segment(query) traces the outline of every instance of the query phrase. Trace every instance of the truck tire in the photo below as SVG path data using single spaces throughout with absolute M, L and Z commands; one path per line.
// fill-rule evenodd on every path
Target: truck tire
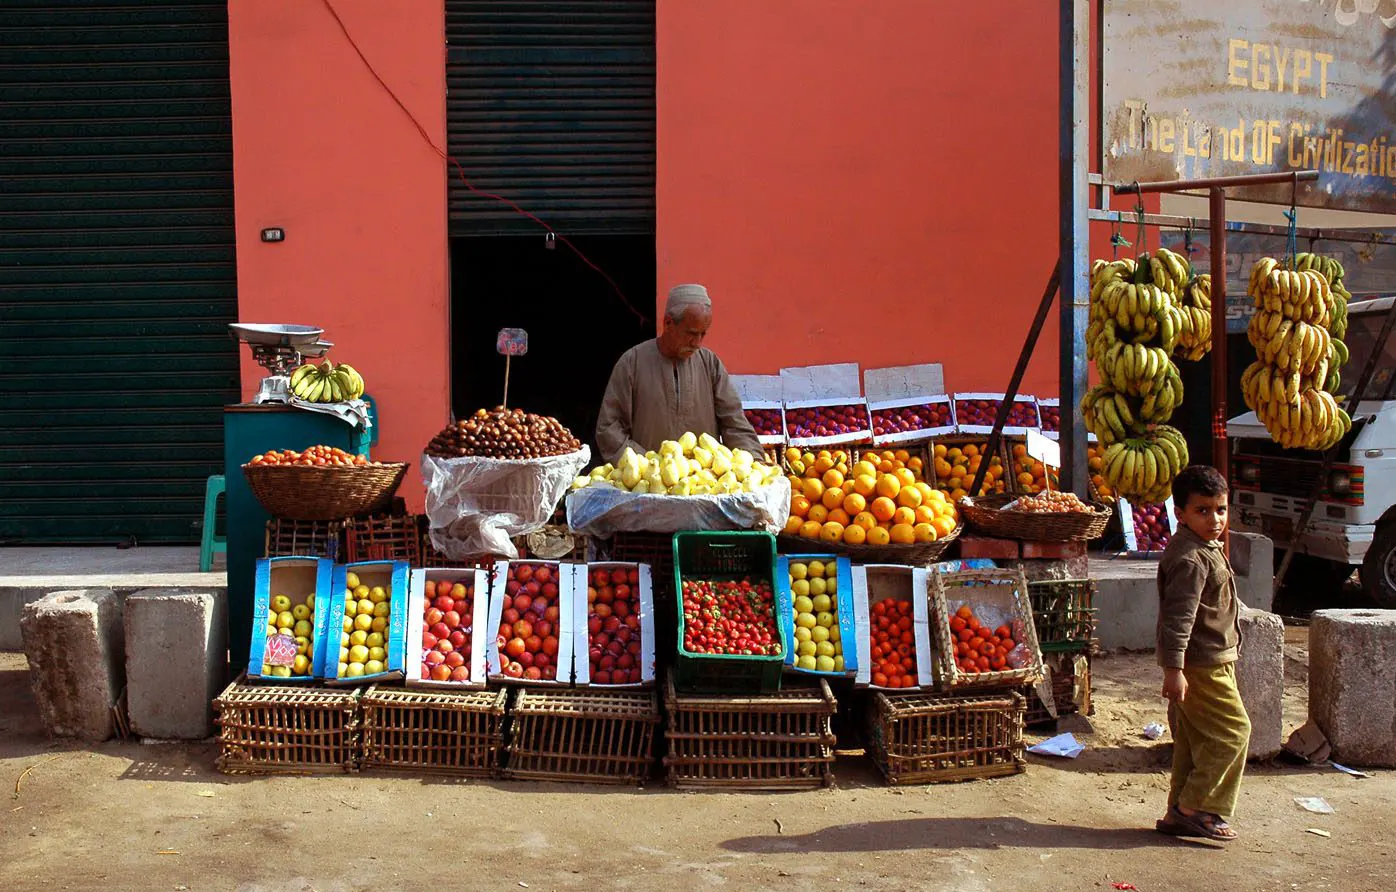
M 1396 522 L 1390 521 L 1378 526 L 1372 543 L 1361 567 L 1361 578 L 1366 596 L 1383 609 L 1396 609 Z

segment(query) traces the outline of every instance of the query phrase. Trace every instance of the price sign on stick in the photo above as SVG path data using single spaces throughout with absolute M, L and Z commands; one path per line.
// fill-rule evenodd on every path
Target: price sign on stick
M 1061 460 L 1059 443 L 1046 437 L 1034 430 L 1029 429 L 1026 436 L 1026 450 L 1028 455 L 1043 464 L 1044 468 L 1049 467 L 1060 468 Z M 1049 474 L 1044 473 L 1044 480 L 1047 485 L 1047 490 L 1051 489 L 1050 478 Z
M 515 328 L 505 328 L 500 330 L 497 336 L 496 347 L 498 353 L 506 357 L 506 363 L 503 398 L 501 405 L 507 408 L 508 387 L 510 371 L 510 365 L 512 357 L 526 355 L 528 348 L 528 336 L 526 330 Z

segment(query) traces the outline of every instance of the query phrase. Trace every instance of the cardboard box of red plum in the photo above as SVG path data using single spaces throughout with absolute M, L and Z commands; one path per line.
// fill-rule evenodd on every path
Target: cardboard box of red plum
M 791 402 L 785 404 L 785 426 L 789 444 L 797 446 L 820 446 L 867 442 L 872 438 L 872 426 L 866 402 L 859 398 L 840 400 L 820 399 Z
M 959 432 L 973 434 L 991 433 L 1000 407 L 1006 398 L 1004 393 L 955 393 L 954 398 L 955 419 Z M 1027 395 L 1019 395 L 1013 401 L 1002 434 L 1012 436 L 1024 436 L 1028 429 L 1038 429 L 1041 425 L 1036 399 Z
M 744 414 L 753 427 L 762 445 L 777 445 L 785 442 L 786 436 L 783 404 L 778 401 L 747 401 L 742 403 Z
M 596 562 L 579 569 L 586 573 L 586 597 L 576 602 L 577 628 L 582 632 L 574 660 L 575 684 L 627 688 L 650 686 L 655 682 L 655 643 L 653 585 L 650 565 L 624 562 Z
M 955 432 L 954 404 L 948 395 L 943 395 L 869 402 L 874 445 L 913 441 Z

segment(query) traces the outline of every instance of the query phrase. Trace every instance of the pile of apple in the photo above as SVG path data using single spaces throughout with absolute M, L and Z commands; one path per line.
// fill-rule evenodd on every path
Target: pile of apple
M 1009 656 L 1017 645 L 1012 629 L 1006 625 L 991 628 L 982 624 L 970 606 L 962 605 L 949 620 L 951 635 L 954 644 L 956 665 L 961 672 L 971 674 L 1007 670 L 1015 667 L 1009 664 Z
M 1040 426 L 1040 419 L 1035 401 L 1015 400 L 1009 412 L 1005 425 L 1011 427 L 1036 428 Z
M 865 405 L 841 405 L 786 409 L 786 434 L 792 438 L 806 438 L 850 435 L 870 431 L 870 421 Z
M 918 686 L 916 653 L 913 625 L 914 609 L 911 601 L 888 596 L 870 605 L 870 630 L 871 685 L 884 688 L 913 688 Z
M 523 562 L 509 563 L 500 623 L 496 639 L 502 674 L 509 678 L 552 681 L 557 678 L 558 667 L 556 663 L 561 629 L 558 582 L 555 568 L 550 564 Z
M 917 477 L 924 470 L 922 460 L 904 451 L 868 451 L 850 465 L 851 454 L 843 450 L 805 453 L 791 447 L 786 454 L 792 488 L 790 515 L 784 533 L 829 543 L 878 546 L 933 542 L 953 531 L 958 523 L 958 513 L 950 499 Z
M 470 680 L 470 660 L 472 653 L 473 613 L 475 595 L 473 577 L 457 581 L 439 580 L 426 582 L 423 617 L 421 679 L 439 681 L 466 682 Z
M 1165 549 L 1171 537 L 1166 505 L 1161 503 L 1146 505 L 1132 505 L 1132 518 L 1138 551 L 1143 552 L 1159 552 Z
M 955 399 L 955 413 L 957 424 L 961 427 L 972 425 L 989 427 L 994 424 L 1001 401 L 994 399 Z
M 987 443 L 971 443 L 959 445 L 949 445 L 938 443 L 933 448 L 936 485 L 939 490 L 949 494 L 949 501 L 953 504 L 966 495 L 983 460 L 983 453 Z M 980 494 L 1001 493 L 1006 489 L 1003 462 L 997 454 L 989 458 L 989 467 L 986 471 Z
M 307 594 L 302 602 L 294 603 L 288 595 L 278 594 L 270 598 L 266 639 L 271 651 L 272 639 L 279 635 L 287 637 L 294 643 L 295 655 L 291 665 L 274 665 L 268 662 L 263 664 L 262 676 L 286 678 L 310 675 L 312 670 L 314 631 L 314 594 Z
M 1041 417 L 1041 429 L 1046 432 L 1060 432 L 1060 405 L 1045 405 L 1039 404 L 1039 410 Z
M 344 615 L 337 671 L 338 678 L 372 675 L 386 671 L 386 651 L 391 611 L 391 586 L 370 586 L 362 582 L 357 573 L 349 572 L 346 576 L 346 587 L 344 595 Z
M 781 656 L 783 651 L 775 615 L 773 590 L 769 581 L 744 578 L 740 580 L 720 580 L 685 579 L 682 583 L 681 598 L 683 613 L 683 647 L 688 653 L 703 654 Z
M 875 436 L 879 436 L 949 427 L 951 423 L 951 410 L 949 402 L 933 402 L 926 404 L 892 408 L 880 408 L 872 411 L 872 431 Z
M 758 436 L 783 436 L 781 410 L 777 408 L 750 408 L 743 410 L 746 417 L 753 427 Z
M 636 567 L 593 569 L 590 574 L 588 592 L 588 623 L 590 680 L 593 685 L 636 684 L 642 681 L 641 663 L 643 658 L 639 607 L 639 573 Z
M 792 561 L 789 565 L 789 582 L 792 599 L 792 616 L 797 668 L 808 671 L 844 672 L 844 658 L 838 616 L 837 561 Z

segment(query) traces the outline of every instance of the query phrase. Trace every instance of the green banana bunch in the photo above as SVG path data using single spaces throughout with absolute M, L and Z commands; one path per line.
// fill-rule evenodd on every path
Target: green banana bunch
M 1166 425 L 1154 425 L 1137 436 L 1116 442 L 1106 447 L 1102 459 L 1102 476 L 1111 487 L 1122 495 L 1148 505 L 1165 501 L 1171 493 L 1171 483 L 1177 475 L 1190 461 L 1186 441 L 1178 430 Z
M 327 359 L 322 364 L 307 363 L 294 370 L 290 378 L 290 389 L 296 397 L 307 402 L 326 403 L 340 402 L 361 397 L 364 392 L 364 382 L 357 370 L 347 364 L 336 365 Z

